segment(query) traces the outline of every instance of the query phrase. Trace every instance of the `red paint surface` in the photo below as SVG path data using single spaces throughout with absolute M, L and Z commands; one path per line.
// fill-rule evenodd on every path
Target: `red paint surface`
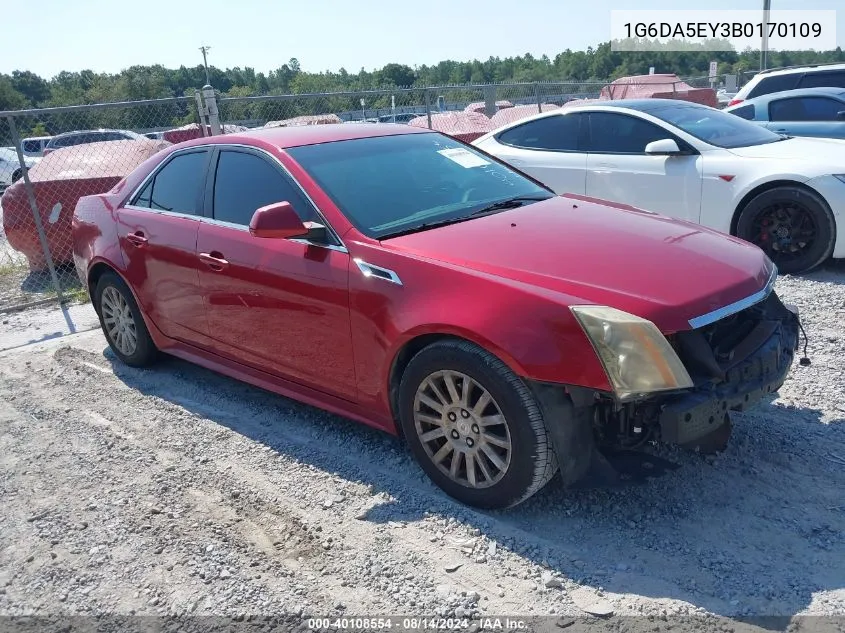
M 687 320 L 747 296 L 765 285 L 766 257 L 757 247 L 696 225 L 581 196 L 565 196 L 449 226 L 379 242 L 359 234 L 301 168 L 283 151 L 283 147 L 360 137 L 429 132 L 404 126 L 374 124 L 365 126 L 330 125 L 272 129 L 189 142 L 238 143 L 265 148 L 287 166 L 344 241 L 349 253 L 282 239 L 261 239 L 243 230 L 201 220 L 120 209 L 129 193 L 163 156 L 151 158 L 110 193 L 84 198 L 77 207 L 74 226 L 74 258 L 80 271 L 105 262 L 125 278 L 136 295 L 157 346 L 169 352 L 231 376 L 395 433 L 388 393 L 392 365 L 403 347 L 421 335 L 454 335 L 476 342 L 506 362 L 517 374 L 531 379 L 610 390 L 608 381 L 592 347 L 568 307 L 588 303 L 609 305 L 653 320 L 665 333 L 688 328 Z M 402 286 L 362 275 L 353 258 L 397 272 Z M 144 246 L 131 243 L 129 236 L 140 231 L 148 240 Z

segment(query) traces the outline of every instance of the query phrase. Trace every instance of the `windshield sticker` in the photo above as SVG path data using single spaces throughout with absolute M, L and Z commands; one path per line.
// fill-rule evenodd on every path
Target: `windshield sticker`
M 485 166 L 491 163 L 463 148 L 452 148 L 437 151 L 438 153 L 458 164 L 465 168 L 469 168 Z

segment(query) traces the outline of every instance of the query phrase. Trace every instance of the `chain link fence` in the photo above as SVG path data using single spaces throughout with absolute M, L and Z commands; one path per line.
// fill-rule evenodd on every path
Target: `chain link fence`
M 331 123 L 393 122 L 433 128 L 469 142 L 502 124 L 577 100 L 615 97 L 607 82 L 527 82 L 285 95 L 221 98 L 209 87 L 191 97 L 62 107 L 0 113 L 0 188 L 5 189 L 0 203 L 0 314 L 58 300 L 62 304 L 87 301 L 87 289 L 81 284 L 74 267 L 71 221 L 78 198 L 105 192 L 147 158 L 169 144 L 194 138 L 252 128 Z M 708 77 L 684 80 L 687 88 L 709 87 Z
M 2 224 L 0 240 L 0 311 L 4 312 L 58 299 L 65 304 L 88 299 L 74 268 L 71 228 L 73 210 L 80 197 L 107 192 L 141 162 L 169 144 L 165 131 L 170 131 L 173 142 L 201 134 L 195 101 L 186 97 L 152 101 L 92 105 L 24 111 L 0 114 L 0 145 L 5 146 L 3 156 L 10 159 L 11 165 L 0 184 L 5 190 L 0 200 Z M 52 137 L 48 144 L 23 141 Z

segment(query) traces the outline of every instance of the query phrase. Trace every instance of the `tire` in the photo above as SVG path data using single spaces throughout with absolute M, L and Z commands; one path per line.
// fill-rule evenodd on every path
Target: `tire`
M 111 349 L 122 362 L 132 367 L 145 367 L 154 363 L 158 355 L 158 351 L 151 337 L 132 293 L 126 283 L 114 272 L 106 272 L 99 278 L 95 292 L 96 307 L 101 326 Z M 111 317 L 117 312 L 122 305 L 124 309 L 122 335 L 113 334 Z M 127 345 L 131 340 L 134 333 L 135 345 Z
M 539 405 L 525 383 L 500 360 L 472 343 L 460 340 L 443 340 L 427 346 L 413 357 L 403 373 L 399 387 L 399 417 L 404 435 L 416 459 L 431 480 L 447 494 L 462 503 L 482 509 L 501 509 L 516 506 L 540 490 L 558 471 L 558 463 Z M 451 376 L 456 395 L 463 396 L 464 383 L 471 384 L 466 408 L 458 406 L 459 399 L 452 398 L 444 380 Z M 450 466 L 459 452 L 457 478 L 438 466 L 434 458 L 439 453 L 443 454 Z M 450 401 L 439 413 L 425 403 L 434 399 L 439 404 Z M 506 424 L 484 424 L 492 421 L 497 409 Z M 484 390 L 490 397 L 488 404 L 478 404 Z M 468 460 L 472 460 L 475 483 L 471 484 Z M 430 379 L 438 385 L 439 397 L 430 389 Z M 488 456 L 491 450 L 498 458 L 498 464 Z M 422 439 L 423 433 L 441 437 Z M 435 424 L 426 422 L 432 418 L 440 420 Z M 467 413 L 467 419 L 460 418 L 463 412 Z
M 19 168 L 14 171 L 12 175 L 11 182 L 13 184 L 19 180 L 22 176 L 22 170 Z
M 749 201 L 740 213 L 737 225 L 737 236 L 762 248 L 777 266 L 780 272 L 787 274 L 805 273 L 817 267 L 830 257 L 835 245 L 836 228 L 833 216 L 823 198 L 814 192 L 801 187 L 791 186 L 780 186 L 759 194 Z M 816 234 L 808 242 L 801 252 L 795 255 L 783 255 L 783 248 L 788 248 L 789 244 L 778 243 L 779 239 L 775 234 L 776 226 L 783 226 L 785 230 L 789 230 L 786 226 L 777 224 L 778 220 L 769 220 L 772 233 L 768 232 L 759 225 L 777 207 L 794 211 L 800 211 L 806 221 L 806 226 L 813 226 Z M 787 239 L 795 239 L 794 235 Z

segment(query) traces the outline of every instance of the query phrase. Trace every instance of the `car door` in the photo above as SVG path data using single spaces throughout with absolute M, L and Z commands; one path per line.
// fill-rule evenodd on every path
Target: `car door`
M 816 96 L 806 96 L 802 97 L 792 97 L 773 100 L 769 103 L 767 128 L 779 133 L 801 136 L 841 138 L 845 137 L 845 102 L 830 97 Z
M 303 221 L 323 221 L 304 192 L 274 159 L 260 151 L 241 147 L 223 147 L 216 152 L 206 191 L 206 213 L 212 219 L 203 222 L 199 230 L 197 254 L 201 263 L 200 279 L 212 338 L 217 351 L 238 361 L 332 395 L 351 400 L 356 398 L 349 305 L 348 281 L 350 256 L 333 234 L 324 244 L 297 239 L 256 238 L 249 233 L 248 225 L 256 209 L 269 204 L 285 201 L 290 202 Z
M 698 223 L 700 214 L 702 181 L 702 157 L 698 152 L 688 155 L 647 155 L 644 149 L 649 142 L 666 139 L 675 140 L 681 149 L 694 149 L 671 132 L 651 122 L 630 114 L 601 111 L 589 113 L 589 126 L 586 180 L 586 195 L 626 204 Z
M 199 283 L 199 267 L 196 256 L 196 244 L 203 204 L 204 189 L 211 153 L 209 149 L 200 148 L 176 152 L 166 159 L 118 212 L 118 237 L 125 264 L 125 274 L 146 314 L 166 336 L 192 344 L 208 347 L 210 343 L 204 305 Z
M 585 116 L 577 112 L 555 113 L 549 116 L 532 120 L 506 130 L 495 137 L 496 145 L 491 153 L 543 183 L 559 194 L 568 193 L 585 194 L 586 164 L 587 155 L 583 150 L 582 136 L 586 131 Z

